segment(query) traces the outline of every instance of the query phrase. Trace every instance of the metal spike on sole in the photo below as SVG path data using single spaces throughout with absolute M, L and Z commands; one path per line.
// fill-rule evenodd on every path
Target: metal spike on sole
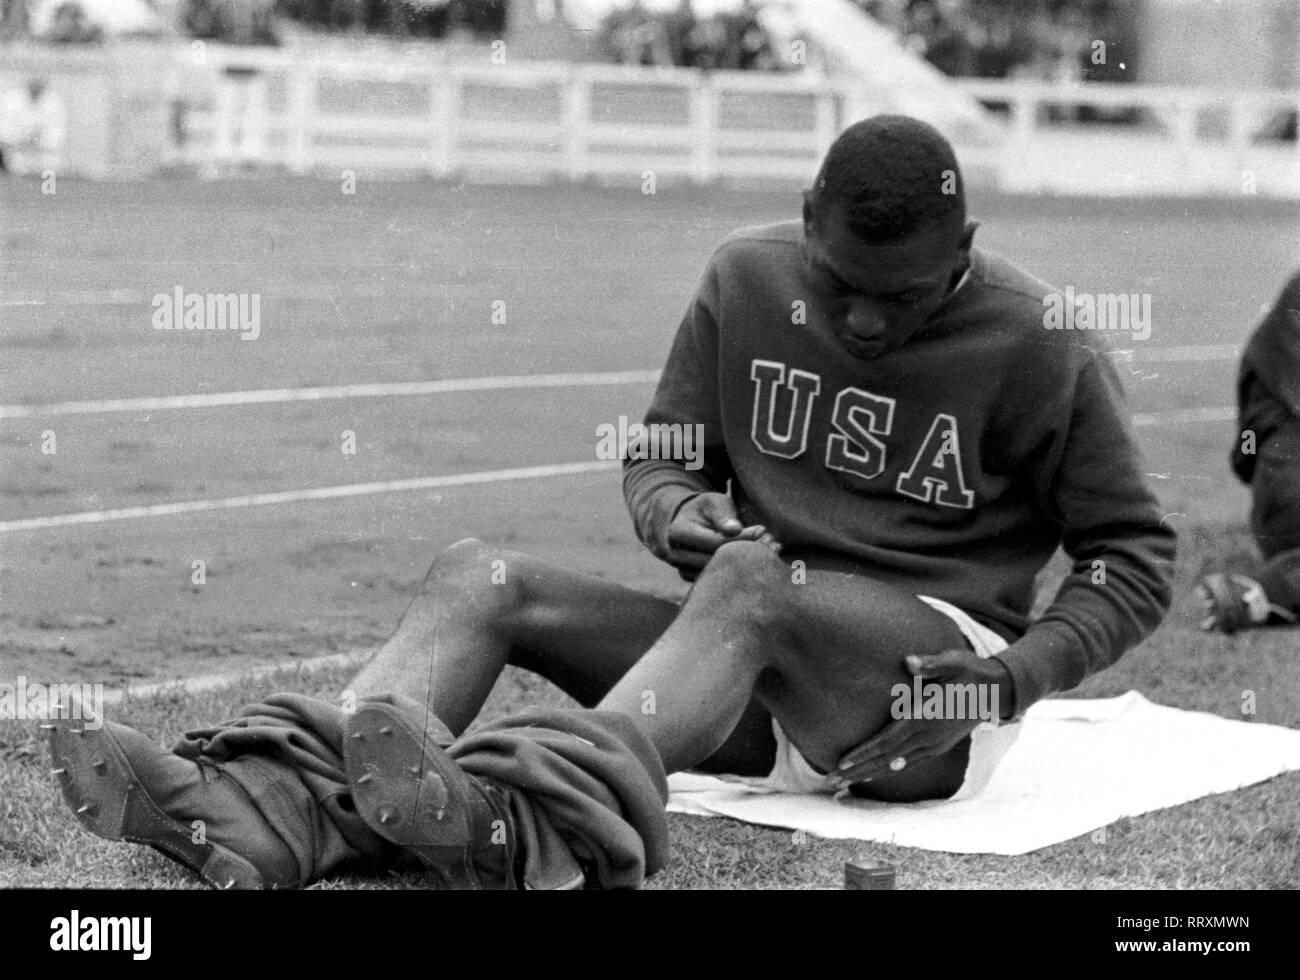
M 352 733 L 349 737 L 355 741 L 359 741 L 364 740 L 364 733 L 359 731 Z
M 374 777 L 371 773 L 365 773 L 359 777 L 356 781 L 358 785 L 363 785 L 373 781 Z
M 58 725 L 53 723 L 40 723 L 38 729 L 46 731 L 57 730 Z
M 97 808 L 91 803 L 85 803 L 77 808 L 76 813 L 78 815 L 89 814 L 93 816 Z
M 91 766 L 98 774 L 103 775 L 107 767 L 106 761 L 97 758 L 91 762 Z
M 378 819 L 381 824 L 387 824 L 391 822 L 394 816 L 394 811 L 390 808 L 386 807 L 381 809 L 378 814 Z
M 392 736 L 393 732 L 392 726 L 382 726 L 379 730 L 380 734 L 387 736 Z
M 67 769 L 64 767 L 55 767 L 50 770 L 51 775 L 57 777 L 61 777 L 67 773 Z

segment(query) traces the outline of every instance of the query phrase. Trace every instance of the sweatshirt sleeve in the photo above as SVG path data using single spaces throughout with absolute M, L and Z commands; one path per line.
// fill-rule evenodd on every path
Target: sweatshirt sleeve
M 717 311 L 718 279 L 715 257 L 682 319 L 656 391 L 644 421 L 646 425 L 700 425 L 698 446 L 702 447 L 698 468 L 682 459 L 624 459 L 623 493 L 639 540 L 661 557 L 667 552 L 666 533 L 675 513 L 688 499 L 704 492 L 726 492 L 732 469 L 725 447 L 720 405 L 718 359 L 719 336 Z
M 1075 378 L 1072 401 L 1063 413 L 1064 422 L 1048 439 L 1033 467 L 1036 489 L 1050 517 L 1062 525 L 1062 545 L 1073 565 L 1048 610 L 1000 656 L 1013 677 L 1017 715 L 1045 696 L 1075 687 L 1090 675 L 1111 665 L 1159 626 L 1169 608 L 1176 539 L 1173 530 L 1163 523 L 1159 505 L 1147 486 L 1119 379 L 1108 357 L 1090 347 Z

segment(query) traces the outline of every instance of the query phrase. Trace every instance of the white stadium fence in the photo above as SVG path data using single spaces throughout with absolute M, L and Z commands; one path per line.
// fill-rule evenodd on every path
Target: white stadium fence
M 43 54 L 0 60 L 0 86 L 7 87 L 38 71 L 70 102 L 72 152 L 63 169 L 96 177 L 137 176 L 169 164 L 213 168 L 242 162 L 281 168 L 291 173 L 377 178 L 418 175 L 509 182 L 581 180 L 640 183 L 651 170 L 657 181 L 805 184 L 836 133 L 855 120 L 886 110 L 926 115 L 914 94 L 887 86 L 833 81 L 815 72 L 778 74 L 554 63 L 461 64 L 438 60 L 371 57 L 328 61 L 287 51 L 207 45 L 157 60 L 165 66 L 148 70 L 142 49 L 122 49 L 97 61 L 78 51 L 65 66 Z M 989 108 L 989 124 L 951 133 L 971 183 L 1011 192 L 1154 196 L 1240 195 L 1300 199 L 1300 144 L 1294 136 L 1300 92 L 1260 92 L 1104 84 L 1061 85 L 968 79 L 953 86 Z M 935 106 L 934 121 L 943 126 L 943 106 Z

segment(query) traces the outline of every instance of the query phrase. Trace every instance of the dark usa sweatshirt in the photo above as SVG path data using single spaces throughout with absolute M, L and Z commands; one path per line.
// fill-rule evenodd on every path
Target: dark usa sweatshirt
M 1168 609 L 1175 538 L 1146 483 L 1118 377 L 1101 338 L 1093 331 L 1044 327 L 1045 298 L 1057 292 L 998 256 L 973 248 L 970 272 L 924 325 L 902 345 L 873 360 L 854 359 L 838 344 L 800 257 L 801 222 L 790 222 L 734 233 L 716 251 L 680 324 L 645 424 L 702 426 L 703 465 L 670 458 L 624 460 L 624 492 L 638 536 L 644 543 L 661 542 L 678 508 L 701 492 L 730 492 L 744 524 L 765 524 L 783 545 L 782 557 L 842 568 L 952 603 L 1002 635 L 1012 644 L 1000 657 L 1014 677 L 1017 711 L 1106 667 L 1155 629 Z M 1073 566 L 1045 614 L 1030 624 L 1034 577 L 1060 544 Z

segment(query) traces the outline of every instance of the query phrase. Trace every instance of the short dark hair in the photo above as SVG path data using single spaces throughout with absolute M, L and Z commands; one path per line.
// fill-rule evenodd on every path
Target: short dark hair
M 817 215 L 832 202 L 843 207 L 848 227 L 857 235 L 871 242 L 891 241 L 909 235 L 942 219 L 954 217 L 964 225 L 965 216 L 964 184 L 952 145 L 935 128 L 915 118 L 899 115 L 878 115 L 851 125 L 837 138 L 828 151 L 812 189 L 812 208 Z

